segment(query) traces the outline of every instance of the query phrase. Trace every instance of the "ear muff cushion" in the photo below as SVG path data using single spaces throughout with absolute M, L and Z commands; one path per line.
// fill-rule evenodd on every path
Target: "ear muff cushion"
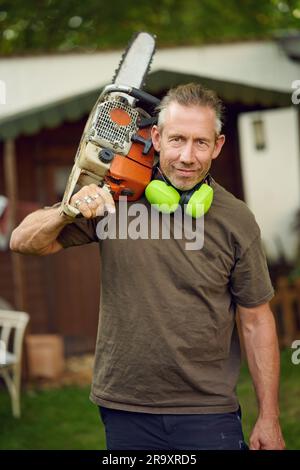
M 207 213 L 212 203 L 213 197 L 213 189 L 208 185 L 204 182 L 199 189 L 194 192 L 190 198 L 188 203 L 186 206 L 185 210 L 187 214 L 194 218 L 198 218 L 202 216 Z
M 166 213 L 170 213 L 174 212 L 177 208 L 179 203 L 180 198 L 180 194 L 172 186 L 168 185 L 163 181 L 157 180 L 152 180 L 148 185 L 145 190 L 145 195 L 147 199 L 150 204 L 155 206 L 160 212 Z

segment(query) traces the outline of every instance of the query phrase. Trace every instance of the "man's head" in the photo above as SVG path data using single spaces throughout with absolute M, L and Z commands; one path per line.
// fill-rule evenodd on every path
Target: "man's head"
M 209 170 L 213 159 L 217 158 L 225 141 L 225 136 L 220 134 L 222 125 L 222 102 L 213 91 L 207 90 L 200 85 L 191 83 L 170 90 L 160 103 L 159 109 L 158 125 L 152 127 L 152 139 L 155 150 L 160 153 L 160 169 L 175 187 L 181 190 L 188 190 L 192 188 L 205 177 Z

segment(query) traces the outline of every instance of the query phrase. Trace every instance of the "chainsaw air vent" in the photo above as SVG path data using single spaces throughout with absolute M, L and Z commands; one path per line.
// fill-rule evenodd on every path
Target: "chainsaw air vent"
M 129 106 L 118 101 L 107 101 L 100 104 L 97 109 L 91 125 L 91 129 L 89 133 L 89 139 L 94 142 L 103 147 L 110 148 L 120 153 L 127 154 L 130 146 L 131 146 L 131 137 L 137 132 L 137 121 L 139 114 L 137 110 Z

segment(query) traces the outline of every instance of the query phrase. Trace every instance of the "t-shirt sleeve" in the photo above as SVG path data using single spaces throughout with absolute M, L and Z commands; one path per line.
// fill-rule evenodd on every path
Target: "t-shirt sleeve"
M 231 276 L 230 283 L 231 294 L 235 303 L 248 308 L 255 307 L 271 300 L 274 294 L 274 290 L 270 278 L 265 255 L 263 249 L 260 236 L 260 234 L 250 245 L 240 257 L 237 257 Z
M 79 218 L 81 219 L 76 219 L 73 223 L 66 225 L 57 237 L 57 241 L 65 248 L 86 244 L 94 242 L 98 242 L 96 231 L 97 222 L 99 218 L 91 219 Z

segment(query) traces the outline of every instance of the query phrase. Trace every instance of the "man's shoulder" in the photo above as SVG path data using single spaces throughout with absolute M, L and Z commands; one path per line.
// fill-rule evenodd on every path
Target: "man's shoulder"
M 245 202 L 235 196 L 214 180 L 212 178 L 212 187 L 214 191 L 213 208 L 212 214 L 220 223 L 228 228 L 232 232 L 242 237 L 245 237 L 245 241 L 256 238 L 260 235 L 260 230 L 254 215 Z

